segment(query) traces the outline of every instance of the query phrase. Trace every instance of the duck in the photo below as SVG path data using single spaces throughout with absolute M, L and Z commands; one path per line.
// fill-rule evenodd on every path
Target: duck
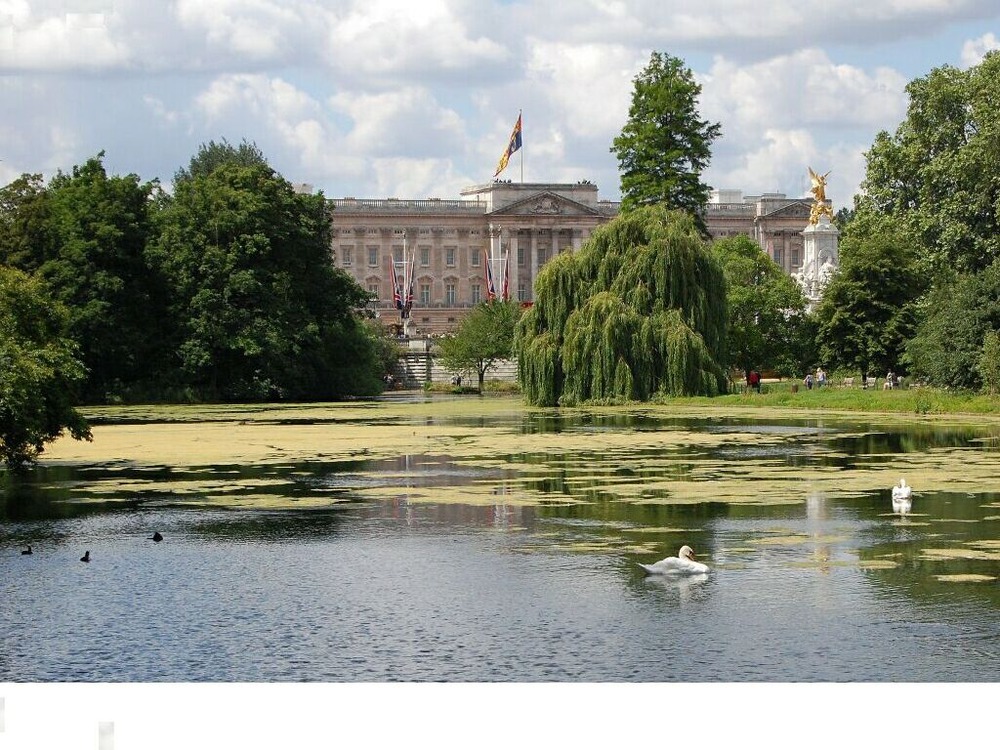
M 157 530 L 149 539 L 155 542 L 160 542 L 163 540 L 163 536 Z
M 32 555 L 33 553 L 32 546 L 28 545 L 26 549 L 22 550 L 21 549 L 21 554 L 24 555 Z
M 912 488 L 906 484 L 905 478 L 901 478 L 899 484 L 892 487 L 892 500 L 895 502 L 909 501 L 911 498 Z
M 89 563 L 91 560 L 90 556 L 90 552 L 91 551 L 87 550 L 84 556 L 80 558 L 80 561 L 85 563 Z
M 668 557 L 650 565 L 639 564 L 648 574 L 671 575 L 689 575 L 706 574 L 710 570 L 708 566 L 695 560 L 695 554 L 690 546 L 685 545 L 680 548 L 677 557 Z

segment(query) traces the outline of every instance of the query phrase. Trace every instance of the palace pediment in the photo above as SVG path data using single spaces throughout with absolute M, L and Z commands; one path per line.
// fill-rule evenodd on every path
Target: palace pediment
M 810 216 L 812 201 L 804 198 L 802 201 L 797 201 L 791 202 L 772 211 L 763 214 L 757 218 L 764 219 L 803 219 L 808 220 Z
M 601 215 L 591 207 L 548 191 L 544 191 L 534 194 L 498 209 L 488 214 L 490 218 L 509 217 L 547 217 L 596 217 Z

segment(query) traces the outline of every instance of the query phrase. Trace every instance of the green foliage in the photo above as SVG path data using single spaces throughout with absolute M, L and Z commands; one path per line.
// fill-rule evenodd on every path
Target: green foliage
M 141 183 L 136 175 L 108 177 L 103 166 L 103 152 L 67 174 L 59 172 L 45 189 L 37 176 L 23 176 L 3 190 L 0 236 L 1 261 L 26 271 L 35 271 L 46 280 L 55 298 L 65 305 L 69 313 L 69 333 L 78 343 L 88 375 L 82 394 L 87 401 L 100 401 L 120 394 L 125 384 L 153 378 L 162 366 L 161 347 L 165 289 L 144 255 L 152 230 L 151 197 L 157 189 L 156 183 Z
M 196 168 L 194 159 L 189 175 L 175 184 L 175 194 L 160 211 L 160 234 L 150 250 L 172 285 L 172 315 L 179 333 L 176 347 L 183 376 L 204 398 L 227 400 L 319 399 L 378 393 L 381 381 L 374 337 L 368 334 L 356 312 L 368 297 L 352 279 L 329 263 L 329 215 L 322 195 L 300 195 L 265 163 L 217 160 Z
M 888 219 L 897 230 L 922 249 L 921 258 L 933 275 L 947 271 L 973 272 L 983 269 L 1000 256 L 1000 185 L 997 181 L 997 143 L 1000 138 L 1000 53 L 991 52 L 976 66 L 963 71 L 949 66 L 937 68 L 906 86 L 910 100 L 907 117 L 892 136 L 882 131 L 867 154 L 867 170 L 862 195 L 856 200 L 861 231 L 871 220 Z
M 1000 330 L 1000 260 L 980 273 L 960 275 L 933 290 L 924 305 L 924 314 L 915 334 L 906 349 L 912 372 L 929 383 L 941 387 L 976 390 L 983 385 L 983 376 L 979 366 L 984 340 L 990 331 Z
M 66 337 L 67 315 L 65 309 L 51 297 L 42 282 L 19 271 L 0 265 L 0 458 L 11 471 L 19 472 L 35 461 L 44 448 L 44 444 L 58 438 L 66 429 L 76 439 L 90 439 L 90 431 L 86 421 L 72 406 L 75 387 L 85 376 L 84 368 L 75 356 L 74 343 Z
M 1000 334 L 995 330 L 990 330 L 984 338 L 981 356 L 978 363 L 978 370 L 987 391 L 990 395 L 997 395 L 1000 391 Z
M 236 165 L 248 167 L 259 166 L 269 166 L 263 153 L 255 144 L 244 139 L 239 146 L 233 146 L 224 137 L 221 142 L 210 141 L 206 144 L 201 144 L 196 155 L 191 159 L 188 168 L 176 171 L 174 179 L 175 183 L 199 177 L 207 176 L 220 167 L 227 165 Z
M 476 372 L 480 391 L 484 388 L 485 373 L 499 360 L 512 359 L 515 326 L 521 315 L 521 309 L 517 302 L 495 300 L 478 304 L 462 322 L 454 334 L 443 339 L 440 343 L 441 363 L 453 372 Z
M 549 405 L 612 400 L 645 400 L 657 393 L 713 395 L 725 391 L 725 379 L 720 362 L 724 355 L 726 328 L 725 281 L 717 259 L 707 250 L 690 215 L 656 206 L 634 210 L 599 228 L 579 252 L 557 256 L 541 270 L 535 285 L 535 302 L 518 324 L 515 342 L 521 388 L 529 404 Z
M 377 319 L 366 319 L 363 324 L 367 335 L 372 342 L 378 373 L 389 373 L 394 369 L 403 351 L 398 341 L 383 323 Z
M 831 387 L 807 390 L 796 380 L 765 384 L 761 394 L 731 394 L 711 399 L 701 398 L 685 399 L 684 403 L 691 406 L 710 405 L 714 407 L 769 408 L 812 410 L 819 412 L 860 412 L 909 415 L 918 414 L 1000 414 L 1000 400 L 986 395 L 980 395 L 967 391 L 945 391 L 930 387 L 896 389 L 892 390 Z M 798 384 L 798 389 L 794 393 L 790 386 Z M 666 403 L 674 403 L 672 399 L 661 399 Z
M 35 272 L 41 264 L 56 257 L 60 243 L 52 213 L 51 201 L 40 174 L 25 174 L 0 190 L 0 263 L 31 273 Z
M 728 314 L 727 356 L 725 366 L 737 368 L 746 375 L 752 369 L 767 369 L 782 375 L 789 375 L 800 371 L 801 342 L 806 339 L 805 297 L 796 282 L 771 260 L 757 244 L 745 234 L 716 241 L 712 247 L 722 265 L 726 279 Z
M 628 119 L 619 136 L 614 139 L 611 151 L 616 154 L 621 175 L 622 211 L 627 212 L 644 205 L 662 204 L 668 208 L 684 210 L 695 216 L 700 230 L 706 232 L 702 214 L 711 189 L 701 180 L 701 174 L 708 166 L 711 155 L 710 146 L 721 132 L 721 126 L 701 119 L 696 108 L 701 88 L 679 58 L 653 51 L 648 65 L 634 80 L 634 87 Z
M 918 271 L 915 252 L 900 235 L 885 232 L 872 235 L 853 235 L 841 246 L 841 265 L 827 286 L 816 312 L 818 327 L 817 337 L 822 361 L 829 367 L 856 370 L 864 377 L 873 372 L 900 371 L 905 344 L 917 327 L 917 301 L 926 289 L 925 281 Z

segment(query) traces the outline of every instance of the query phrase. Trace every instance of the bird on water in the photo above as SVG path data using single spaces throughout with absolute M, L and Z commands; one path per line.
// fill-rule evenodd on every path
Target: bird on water
M 163 540 L 163 536 L 157 531 L 150 537 L 148 538 L 155 542 L 159 542 Z
M 82 562 L 89 563 L 91 560 L 90 556 L 90 552 L 91 551 L 87 550 L 84 556 L 80 558 L 81 563 Z
M 677 557 L 668 557 L 650 565 L 639 564 L 648 574 L 671 575 L 692 575 L 709 573 L 709 566 L 694 560 L 695 554 L 690 546 L 685 545 L 680 548 Z
M 32 546 L 28 545 L 26 549 L 22 550 L 21 549 L 21 554 L 24 555 L 29 555 L 33 554 Z

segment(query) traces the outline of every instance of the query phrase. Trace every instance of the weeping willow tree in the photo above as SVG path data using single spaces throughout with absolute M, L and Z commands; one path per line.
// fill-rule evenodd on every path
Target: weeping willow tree
M 522 392 L 529 403 L 548 406 L 589 401 L 647 400 L 656 395 L 716 395 L 725 391 L 726 381 L 720 362 L 724 354 L 727 318 L 724 276 L 721 267 L 705 245 L 691 216 L 655 206 L 634 210 L 599 228 L 577 254 L 560 254 L 543 268 L 535 282 L 535 303 L 518 322 L 515 343 Z

